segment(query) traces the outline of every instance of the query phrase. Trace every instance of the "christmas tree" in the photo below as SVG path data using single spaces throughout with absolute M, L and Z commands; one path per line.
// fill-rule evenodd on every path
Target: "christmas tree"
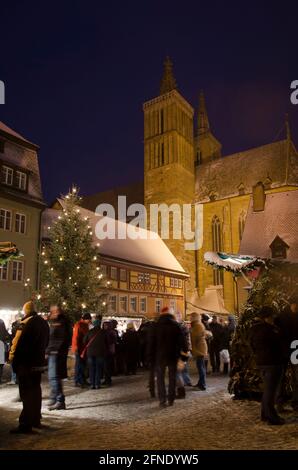
M 77 189 L 74 187 L 66 196 L 62 197 L 62 210 L 54 224 L 48 228 L 48 242 L 43 245 L 40 255 L 41 273 L 41 291 L 37 296 L 39 309 L 46 310 L 53 303 L 59 303 L 76 321 L 84 311 L 104 314 L 106 308 L 107 290 L 110 284 L 104 277 L 99 264 L 99 244 L 94 243 L 91 229 L 88 218 L 81 215 L 80 200 Z

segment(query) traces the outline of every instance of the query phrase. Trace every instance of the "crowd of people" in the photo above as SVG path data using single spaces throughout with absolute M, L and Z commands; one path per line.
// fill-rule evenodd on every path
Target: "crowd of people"
M 139 367 L 148 370 L 149 380 L 148 386 L 151 398 L 158 396 L 160 407 L 173 406 L 175 399 L 185 398 L 185 388 L 192 385 L 188 369 L 188 362 L 191 354 L 198 369 L 198 381 L 194 386 L 203 391 L 206 390 L 206 376 L 210 357 L 211 366 L 213 373 L 219 373 L 220 361 L 224 357 L 222 372 L 228 373 L 229 350 L 232 335 L 235 329 L 235 319 L 231 315 L 226 324 L 220 323 L 215 315 L 211 322 L 208 315 L 192 314 L 190 324 L 185 323 L 178 314 L 177 319 L 166 306 L 153 321 L 144 321 L 137 332 L 133 322 L 128 322 L 126 331 L 120 337 L 116 320 L 103 321 L 100 316 L 92 317 L 90 313 L 83 313 L 80 319 L 73 325 L 68 315 L 57 305 L 52 305 L 47 317 L 40 316 L 35 311 L 33 301 L 28 301 L 23 308 L 23 316 L 17 318 L 12 325 L 10 335 L 6 330 L 4 322 L 0 320 L 0 379 L 5 361 L 10 362 L 12 370 L 11 383 L 18 383 L 20 397 L 23 407 L 19 420 L 19 425 L 12 433 L 31 433 L 32 429 L 41 427 L 41 374 L 47 371 L 50 391 L 48 410 L 66 410 L 63 382 L 69 375 L 68 360 L 70 347 L 74 358 L 74 385 L 81 388 L 88 387 L 93 390 L 111 386 L 113 376 L 121 374 L 134 375 Z M 168 371 L 168 388 L 166 389 L 166 371 Z
M 69 375 L 68 360 L 70 347 L 75 360 L 74 369 L 74 386 L 79 387 L 88 387 L 93 390 L 111 386 L 113 376 L 121 374 L 135 375 L 139 366 L 148 370 L 148 387 L 151 398 L 158 398 L 160 407 L 173 406 L 175 400 L 185 398 L 187 387 L 195 387 L 201 391 L 205 391 L 207 386 L 207 373 L 228 374 L 231 363 L 231 343 L 236 327 L 234 315 L 229 315 L 226 322 L 214 315 L 212 319 L 206 314 L 191 313 L 190 322 L 183 321 L 180 315 L 174 315 L 168 307 L 164 307 L 160 313 L 154 320 L 143 322 L 137 332 L 133 322 L 129 322 L 122 336 L 118 333 L 116 320 L 103 321 L 100 316 L 92 317 L 90 313 L 83 313 L 80 319 L 73 325 L 68 315 L 57 305 L 52 305 L 46 319 L 36 313 L 33 302 L 29 301 L 23 306 L 23 316 L 13 323 L 10 335 L 6 330 L 4 322 L 0 319 L 0 381 L 4 363 L 9 362 L 12 368 L 12 383 L 18 383 L 20 399 L 23 405 L 18 427 L 12 430 L 13 433 L 31 433 L 32 429 L 41 427 L 41 381 L 42 373 L 47 371 L 50 390 L 49 411 L 66 409 L 63 382 Z M 283 424 L 284 420 L 277 414 L 283 407 L 283 396 L 281 385 L 289 362 L 292 341 L 298 339 L 298 300 L 294 297 L 282 316 L 276 316 L 276 312 L 270 307 L 263 307 L 260 312 L 250 331 L 251 343 L 257 365 L 263 378 L 264 388 L 261 411 L 261 419 L 271 424 Z M 293 393 L 292 406 L 298 410 L 298 366 L 292 364 L 292 382 Z M 192 357 L 197 369 L 197 381 L 193 385 L 189 374 L 189 357 Z M 166 371 L 168 375 L 168 384 L 166 387 Z

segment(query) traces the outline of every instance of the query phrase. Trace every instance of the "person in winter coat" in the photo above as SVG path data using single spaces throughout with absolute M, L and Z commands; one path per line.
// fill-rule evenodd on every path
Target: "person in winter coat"
M 84 339 L 85 349 L 89 369 L 90 389 L 101 389 L 101 380 L 103 376 L 104 370 L 104 361 L 107 354 L 107 339 L 106 332 L 101 327 L 101 317 L 98 316 L 93 324 L 94 326 L 87 334 Z
M 200 315 L 196 313 L 192 313 L 191 318 L 191 335 L 192 355 L 195 360 L 199 375 L 199 379 L 197 385 L 196 385 L 200 390 L 205 391 L 206 389 L 206 381 L 205 358 L 208 351 L 206 339 L 210 333 L 206 330 L 201 320 Z
M 108 386 L 112 386 L 112 377 L 114 370 L 114 362 L 116 351 L 116 346 L 118 338 L 118 335 L 111 321 L 105 321 L 103 324 L 103 328 L 106 332 L 107 348 L 107 352 L 105 357 L 104 372 L 104 380 L 103 385 Z
M 168 398 L 168 405 L 170 406 L 174 405 L 176 384 L 177 362 L 181 351 L 186 353 L 188 349 L 185 338 L 178 323 L 175 320 L 168 307 L 164 307 L 156 324 L 156 328 L 153 328 L 150 347 L 150 357 L 155 359 L 157 378 L 158 394 L 161 407 L 165 407 Z M 166 395 L 165 374 L 168 368 L 169 377 L 168 396 Z
M 13 341 L 9 357 L 12 364 L 13 368 L 17 375 L 19 386 L 20 397 L 23 404 L 23 408 L 19 418 L 19 426 L 11 431 L 13 433 L 31 433 L 33 427 L 41 427 L 41 374 L 45 369 L 45 353 L 49 338 L 49 327 L 46 321 L 44 320 L 35 312 L 33 302 L 29 301 L 23 306 L 24 318 L 22 321 Z
M 191 348 L 190 331 L 186 323 L 182 319 L 182 315 L 178 312 L 176 315 L 176 319 L 180 326 L 183 335 L 188 346 L 188 350 L 187 353 L 181 352 L 180 357 L 178 361 L 177 375 L 176 379 L 177 387 L 177 393 L 176 398 L 183 399 L 185 398 L 186 394 L 185 390 L 185 386 L 192 386 L 191 380 L 189 375 L 188 366 L 188 362 Z
M 298 296 L 292 296 L 289 300 L 289 304 L 277 317 L 275 321 L 281 332 L 284 351 L 284 356 L 283 376 L 284 378 L 289 361 L 291 365 L 291 372 L 292 398 L 291 402 L 292 408 L 296 411 L 298 411 L 298 364 L 291 364 L 290 357 L 293 351 L 291 347 L 292 342 L 298 339 Z M 281 411 L 283 407 L 283 398 L 281 394 L 278 400 Z
M 220 356 L 221 338 L 223 327 L 218 321 L 218 319 L 216 315 L 214 315 L 210 324 L 210 330 L 212 334 L 212 338 L 210 344 L 210 360 L 212 368 L 213 373 L 218 373 L 220 370 Z
M 230 352 L 229 354 L 230 346 L 230 337 L 231 339 L 230 331 L 227 323 L 222 327 L 222 331 L 220 339 L 220 358 L 222 359 L 223 365 L 223 375 L 227 375 L 229 371 L 230 357 Z
M 135 329 L 134 324 L 131 322 L 127 324 L 127 329 L 123 336 L 122 341 L 123 347 L 123 351 L 125 363 L 125 370 L 127 376 L 131 374 L 135 375 L 137 370 L 137 366 L 139 357 L 140 345 L 139 340 L 139 336 Z
M 147 322 L 148 326 L 146 328 L 147 336 L 145 340 L 146 342 L 146 353 L 145 355 L 149 370 L 148 387 L 150 394 L 151 398 L 155 398 L 156 395 L 155 392 L 156 366 L 156 360 L 155 351 L 152 350 L 151 346 L 154 341 L 155 331 L 154 331 L 157 325 L 157 318 L 153 321 Z
M 9 334 L 6 328 L 4 321 L 0 318 L 0 383 L 2 382 L 2 378 L 4 365 L 6 362 L 7 342 L 9 339 Z
M 208 368 L 210 353 L 210 346 L 212 339 L 212 333 L 211 333 L 209 321 L 210 319 L 209 315 L 208 315 L 204 313 L 202 314 L 201 315 L 201 321 L 205 328 L 210 334 L 206 337 L 208 352 L 208 353 L 205 358 L 205 364 L 206 376 L 208 373 Z
M 22 319 L 22 314 L 18 313 L 15 317 L 15 321 L 13 322 L 11 326 L 10 345 L 11 345 L 14 338 L 18 329 L 19 329 L 20 323 Z M 11 381 L 7 384 L 12 385 L 16 385 L 17 383 L 17 379 L 16 375 L 11 366 Z
M 84 359 L 81 358 L 81 354 L 84 348 L 84 344 L 83 342 L 84 338 L 89 331 L 89 326 L 91 323 L 91 317 L 90 313 L 84 313 L 79 321 L 75 323 L 73 330 L 72 341 L 72 351 L 75 355 L 75 386 L 83 387 L 86 383 L 85 374 L 85 368 L 86 364 Z
M 250 337 L 251 345 L 255 355 L 255 359 L 257 366 L 260 370 L 263 378 L 264 386 L 261 408 L 261 420 L 274 425 L 279 425 L 284 424 L 284 420 L 279 416 L 275 408 L 276 399 L 278 395 L 281 382 L 283 366 L 283 346 L 281 334 L 274 322 L 275 311 L 270 306 L 263 306 L 259 313 L 260 320 L 253 325 L 250 332 Z
M 50 328 L 49 343 L 46 352 L 48 356 L 48 377 L 51 391 L 50 392 L 50 400 L 48 404 L 48 410 L 60 410 L 65 409 L 65 397 L 63 391 L 62 379 L 67 378 L 67 358 L 68 352 L 71 342 L 72 334 L 70 321 L 67 316 L 63 313 L 58 305 L 52 305 L 50 308 L 49 324 Z

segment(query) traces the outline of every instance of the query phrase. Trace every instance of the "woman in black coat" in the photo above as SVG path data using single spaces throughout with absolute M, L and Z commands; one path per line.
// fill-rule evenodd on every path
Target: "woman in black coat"
M 136 374 L 137 366 L 139 358 L 140 346 L 138 333 L 136 331 L 133 323 L 128 323 L 127 327 L 127 331 L 123 335 L 122 341 L 125 364 L 125 370 L 127 375 L 132 374 Z

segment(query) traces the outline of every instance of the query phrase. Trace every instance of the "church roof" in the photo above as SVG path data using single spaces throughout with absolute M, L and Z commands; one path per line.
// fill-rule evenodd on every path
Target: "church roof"
M 81 207 L 80 210 L 83 217 L 88 217 L 93 234 L 94 244 L 100 243 L 99 251 L 102 256 L 146 267 L 178 274 L 186 276 L 186 273 L 175 257 L 163 241 L 157 234 L 144 229 L 139 229 L 140 233 L 145 237 L 141 239 L 119 238 L 118 233 L 122 233 L 127 234 L 127 229 L 129 224 L 115 220 L 115 239 L 111 238 L 107 238 L 103 240 L 99 240 L 96 235 L 96 225 L 103 217 Z M 43 239 L 47 239 L 49 234 L 48 227 L 52 225 L 59 215 L 60 210 L 50 208 L 43 211 L 41 229 Z M 58 198 L 58 201 L 63 208 L 63 201 Z
M 277 236 L 283 240 L 289 247 L 287 251 L 287 261 L 298 261 L 298 240 L 297 236 L 298 230 L 298 190 L 266 194 L 265 211 L 254 212 L 252 200 L 250 202 L 243 235 L 239 252 L 241 254 L 249 254 L 264 258 L 271 258 L 271 251 L 270 246 Z
M 223 157 L 217 158 L 197 166 L 196 171 L 196 202 L 205 202 L 209 201 L 211 197 L 223 199 L 241 194 L 250 194 L 257 182 L 261 181 L 266 185 L 267 182 L 271 188 L 283 186 L 287 184 L 298 186 L 298 155 L 292 142 L 288 145 L 288 140 L 283 140 L 255 148 Z M 289 154 L 289 164 L 288 161 L 288 152 Z

